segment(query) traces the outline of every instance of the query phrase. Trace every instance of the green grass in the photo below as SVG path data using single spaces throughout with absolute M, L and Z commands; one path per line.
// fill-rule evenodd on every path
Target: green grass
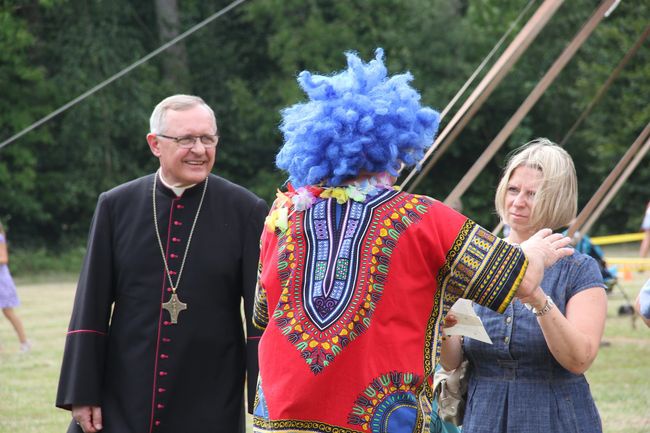
M 68 280 L 70 275 L 74 275 L 79 272 L 86 249 L 82 247 L 70 248 L 61 252 L 54 252 L 46 250 L 43 248 L 35 249 L 31 248 L 25 249 L 15 248 L 10 248 L 10 267 L 13 276 L 29 282 L 59 281 L 62 279 Z
M 600 350 L 596 360 L 588 372 L 587 377 L 603 421 L 605 433 L 650 433 L 650 329 L 637 317 L 617 315 L 619 307 L 627 303 L 619 289 L 615 289 L 609 297 L 608 314 L 604 339 L 605 344 Z M 650 273 L 635 275 L 633 280 L 619 282 L 632 304 L 644 279 L 650 278 Z
M 18 293 L 22 303 L 16 310 L 24 325 L 28 337 L 33 344 L 33 349 L 27 354 L 19 353 L 19 344 L 12 327 L 4 317 L 0 318 L 0 433 L 60 433 L 66 431 L 70 419 L 70 412 L 59 409 L 54 406 L 66 332 L 73 302 L 76 276 L 64 273 L 62 282 L 43 282 L 42 277 L 22 279 L 17 279 Z M 251 422 L 249 415 L 249 427 Z
M 17 310 L 34 345 L 30 353 L 24 354 L 18 353 L 18 343 L 12 328 L 5 318 L 0 319 L 0 340 L 2 347 L 0 354 L 0 433 L 59 433 L 65 431 L 70 418 L 69 413 L 55 408 L 54 403 L 64 341 L 74 294 L 74 277 L 68 276 L 65 282 L 27 284 L 19 280 L 19 295 L 23 304 Z M 646 433 L 650 431 L 650 328 L 646 328 L 640 320 L 633 322 L 630 316 L 619 317 L 617 313 L 619 306 L 625 302 L 619 290 L 615 289 L 610 296 L 609 312 L 604 340 L 610 344 L 602 347 L 596 360 L 587 375 L 607 433 Z M 635 273 L 632 281 L 621 281 L 622 288 L 633 301 L 641 285 L 650 275 L 650 271 L 643 274 Z
M 23 354 L 18 352 L 18 342 L 12 327 L 6 319 L 0 319 L 0 341 L 3 347 L 0 356 L 0 433 L 25 432 L 53 433 L 65 431 L 70 418 L 69 414 L 54 407 L 56 388 L 59 373 L 61 358 L 74 292 L 74 285 L 69 283 L 57 284 L 19 285 L 19 295 L 23 304 L 16 310 L 22 320 L 29 338 L 33 344 L 33 351 Z

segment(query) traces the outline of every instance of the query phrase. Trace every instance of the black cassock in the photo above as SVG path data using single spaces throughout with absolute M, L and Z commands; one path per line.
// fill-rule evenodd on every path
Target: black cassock
M 189 309 L 180 312 L 177 325 L 170 323 L 170 314 L 160 306 L 170 299 L 171 293 L 154 227 L 152 203 L 153 174 L 122 185 L 100 195 L 90 231 L 87 251 L 77 290 L 65 349 L 56 405 L 69 410 L 73 404 L 102 406 L 104 433 L 189 432 L 231 433 L 239 431 L 244 422 L 242 409 L 245 374 L 248 367 L 249 401 L 253 399 L 257 373 L 257 331 L 246 316 L 247 342 L 244 334 L 240 305 L 243 297 L 245 312 L 252 312 L 259 252 L 259 239 L 268 209 L 266 203 L 245 189 L 215 175 L 210 175 L 205 197 L 194 231 L 176 295 Z M 158 225 L 173 282 L 177 280 L 204 185 L 195 185 L 178 197 L 158 180 L 156 193 Z M 82 432 L 73 422 L 68 432 Z

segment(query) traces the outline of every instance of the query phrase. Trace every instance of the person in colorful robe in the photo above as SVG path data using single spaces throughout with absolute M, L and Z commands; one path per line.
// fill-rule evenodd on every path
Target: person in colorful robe
M 607 313 L 607 297 L 601 272 L 594 258 L 577 250 L 573 255 L 562 259 L 546 270 L 541 284 L 527 297 L 508 306 L 503 315 L 498 315 L 480 305 L 473 306 L 493 343 L 489 344 L 473 339 L 448 336 L 442 344 L 441 364 L 448 370 L 458 366 L 463 351 L 469 362 L 468 396 L 462 427 L 463 433 L 540 433 L 545 432 L 602 433 L 601 420 L 584 374 L 596 358 L 604 330 Z M 495 205 L 499 216 L 512 227 L 506 241 L 510 243 L 523 243 L 541 227 L 564 228 L 575 217 L 577 209 L 577 181 L 573 161 L 567 152 L 547 139 L 540 138 L 529 142 L 512 155 L 507 164 L 495 196 Z M 452 314 L 446 318 L 445 326 L 453 325 Z
M 393 433 L 429 431 L 431 423 L 431 379 L 438 357 L 441 319 L 460 296 L 468 298 L 497 311 L 504 311 L 514 296 L 525 296 L 539 283 L 545 266 L 570 253 L 569 239 L 544 229 L 520 247 L 509 245 L 464 216 L 430 197 L 401 191 L 393 185 L 400 167 L 415 165 L 433 140 L 440 118 L 434 110 L 420 105 L 418 92 L 410 86 L 410 73 L 388 77 L 381 48 L 368 64 L 352 53 L 347 54 L 348 69 L 328 77 L 302 72 L 297 80 L 311 100 L 284 109 L 281 127 L 285 142 L 276 159 L 277 166 L 290 174 L 286 192 L 278 192 L 262 234 L 260 264 L 253 323 L 265 330 L 259 345 L 260 376 L 254 412 L 254 432 L 282 432 Z
M 246 365 L 252 387 L 249 395 L 253 396 L 257 373 L 257 343 L 260 333 L 251 326 L 250 313 L 246 319 L 247 346 L 241 316 L 241 300 L 247 313 L 252 312 L 259 253 L 259 240 L 268 207 L 265 202 L 244 188 L 211 173 L 219 140 L 214 112 L 200 97 L 175 95 L 161 101 L 152 113 L 147 143 L 161 164 L 157 172 L 119 186 L 100 195 L 90 230 L 88 247 L 78 285 L 63 358 L 56 405 L 72 411 L 73 420 L 67 432 L 148 433 L 208 432 L 213 433 L 232 433 L 244 430 L 245 420 L 243 396 Z

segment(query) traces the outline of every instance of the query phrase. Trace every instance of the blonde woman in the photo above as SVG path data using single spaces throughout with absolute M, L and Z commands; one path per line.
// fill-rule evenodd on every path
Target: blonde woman
M 8 251 L 6 241 L 5 230 L 0 222 L 0 307 L 3 313 L 13 326 L 18 336 L 20 343 L 20 352 L 27 352 L 31 349 L 31 345 L 27 338 L 21 321 L 13 309 L 19 305 L 19 301 L 14 283 L 8 267 Z
M 454 369 L 460 364 L 463 351 L 470 362 L 470 378 L 463 433 L 488 433 L 582 432 L 597 433 L 602 431 L 601 421 L 584 374 L 596 357 L 604 328 L 606 315 L 606 293 L 601 274 L 594 259 L 577 251 L 571 256 L 565 257 L 546 270 L 540 286 L 530 296 L 514 301 L 500 316 L 476 304 L 475 310 L 482 320 L 494 344 L 490 345 L 469 338 L 449 337 L 442 343 L 441 363 L 445 369 Z M 522 244 L 541 228 L 562 229 L 575 217 L 577 206 L 577 182 L 573 162 L 566 151 L 546 139 L 538 139 L 527 144 L 511 157 L 496 192 L 495 203 L 498 214 L 511 229 L 506 239 L 510 244 Z M 456 319 L 448 315 L 444 326 L 452 326 Z

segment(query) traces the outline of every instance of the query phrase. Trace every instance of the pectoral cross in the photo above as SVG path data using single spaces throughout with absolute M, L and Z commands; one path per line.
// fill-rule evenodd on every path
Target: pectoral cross
M 162 307 L 169 312 L 171 319 L 171 324 L 177 324 L 178 314 L 182 311 L 188 308 L 186 303 L 181 302 L 175 292 L 171 296 L 170 300 L 162 304 Z

